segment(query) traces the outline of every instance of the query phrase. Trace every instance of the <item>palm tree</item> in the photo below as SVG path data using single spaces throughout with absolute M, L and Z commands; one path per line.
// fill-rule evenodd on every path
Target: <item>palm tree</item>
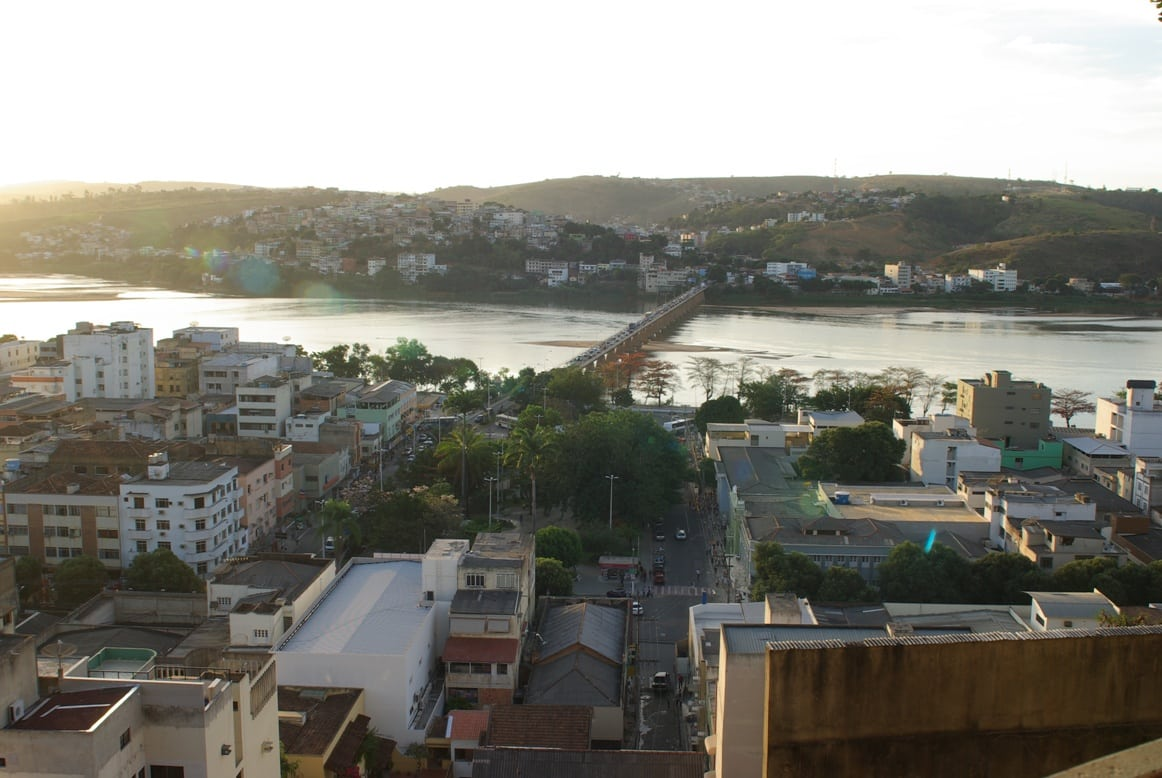
M 556 439 L 551 429 L 544 426 L 535 427 L 517 427 L 509 437 L 506 459 L 507 464 L 528 475 L 531 483 L 531 505 L 533 521 L 532 530 L 535 535 L 536 529 L 537 502 L 536 473 L 555 447 Z
M 444 436 L 434 451 L 437 462 L 437 469 L 454 483 L 459 482 L 462 500 L 466 503 L 467 488 L 470 481 L 475 484 L 488 469 L 492 462 L 492 449 L 489 440 L 472 426 L 464 422 Z
M 350 540 L 352 546 L 358 544 L 361 536 L 360 527 L 350 506 L 346 501 L 330 499 L 323 506 L 320 513 L 319 533 L 323 538 L 335 537 L 334 559 L 341 561 Z

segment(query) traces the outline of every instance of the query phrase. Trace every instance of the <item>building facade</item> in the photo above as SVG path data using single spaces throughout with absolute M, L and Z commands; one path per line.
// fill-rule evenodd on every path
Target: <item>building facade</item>
M 82 321 L 61 338 L 62 358 L 71 361 L 92 360 L 95 383 L 91 386 L 82 384 L 81 396 L 96 397 L 152 399 L 156 394 L 153 329 L 138 327 L 135 323 L 122 321 L 105 326 Z
M 1039 440 L 1050 431 L 1050 411 L 1053 391 L 1042 383 L 1031 381 L 1014 381 L 1009 371 L 993 370 L 980 379 L 960 379 L 957 384 L 956 414 L 968 420 L 981 438 L 1003 441 L 1006 448 L 1036 449 Z

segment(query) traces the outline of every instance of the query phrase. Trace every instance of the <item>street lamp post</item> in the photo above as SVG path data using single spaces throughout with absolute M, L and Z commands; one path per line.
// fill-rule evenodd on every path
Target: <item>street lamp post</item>
M 492 492 L 493 484 L 498 482 L 498 479 L 490 476 L 484 479 L 489 484 L 489 507 L 488 511 L 489 523 L 489 529 L 492 529 L 493 510 L 492 509 Z
M 610 484 L 609 501 L 609 530 L 612 531 L 613 501 L 613 489 L 614 481 L 619 479 L 619 477 L 611 473 L 603 476 L 608 479 Z

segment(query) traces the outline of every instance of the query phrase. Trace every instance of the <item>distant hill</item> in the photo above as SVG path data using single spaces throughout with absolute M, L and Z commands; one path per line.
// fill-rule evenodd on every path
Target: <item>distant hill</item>
M 887 175 L 862 178 L 836 178 L 817 176 L 742 177 L 671 179 L 647 179 L 592 176 L 551 180 L 492 188 L 456 187 L 437 190 L 429 195 L 450 200 L 470 200 L 477 203 L 496 202 L 527 210 L 566 215 L 578 221 L 635 224 L 649 226 L 678 217 L 691 210 L 738 197 L 759 197 L 781 192 L 796 193 L 844 190 L 862 191 L 903 189 L 927 194 L 976 195 L 1012 191 L 1047 194 L 1076 190 L 1053 182 L 1034 182 L 948 176 Z

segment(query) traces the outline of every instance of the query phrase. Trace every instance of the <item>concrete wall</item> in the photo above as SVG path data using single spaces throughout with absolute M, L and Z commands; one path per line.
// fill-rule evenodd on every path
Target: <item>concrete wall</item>
M 1162 627 L 1135 627 L 1086 632 L 876 640 L 874 644 L 809 647 L 772 644 L 767 651 L 767 693 L 764 773 L 768 776 L 815 775 L 883 775 L 1040 776 L 1162 735 L 1162 711 L 1157 704 L 1162 688 Z
M 729 654 L 725 640 L 721 647 L 721 660 L 726 666 L 719 679 L 717 691 L 717 707 L 719 722 L 715 729 L 718 739 L 718 747 L 715 755 L 714 768 L 717 776 L 758 776 L 762 774 L 763 759 L 764 699 L 765 690 L 762 684 L 756 682 L 762 675 L 766 657 L 761 654 Z
M 129 592 L 119 591 L 114 594 L 115 623 L 129 623 L 139 625 L 157 624 L 162 625 L 184 625 L 195 626 L 202 623 L 208 616 L 208 604 L 204 593 Z

